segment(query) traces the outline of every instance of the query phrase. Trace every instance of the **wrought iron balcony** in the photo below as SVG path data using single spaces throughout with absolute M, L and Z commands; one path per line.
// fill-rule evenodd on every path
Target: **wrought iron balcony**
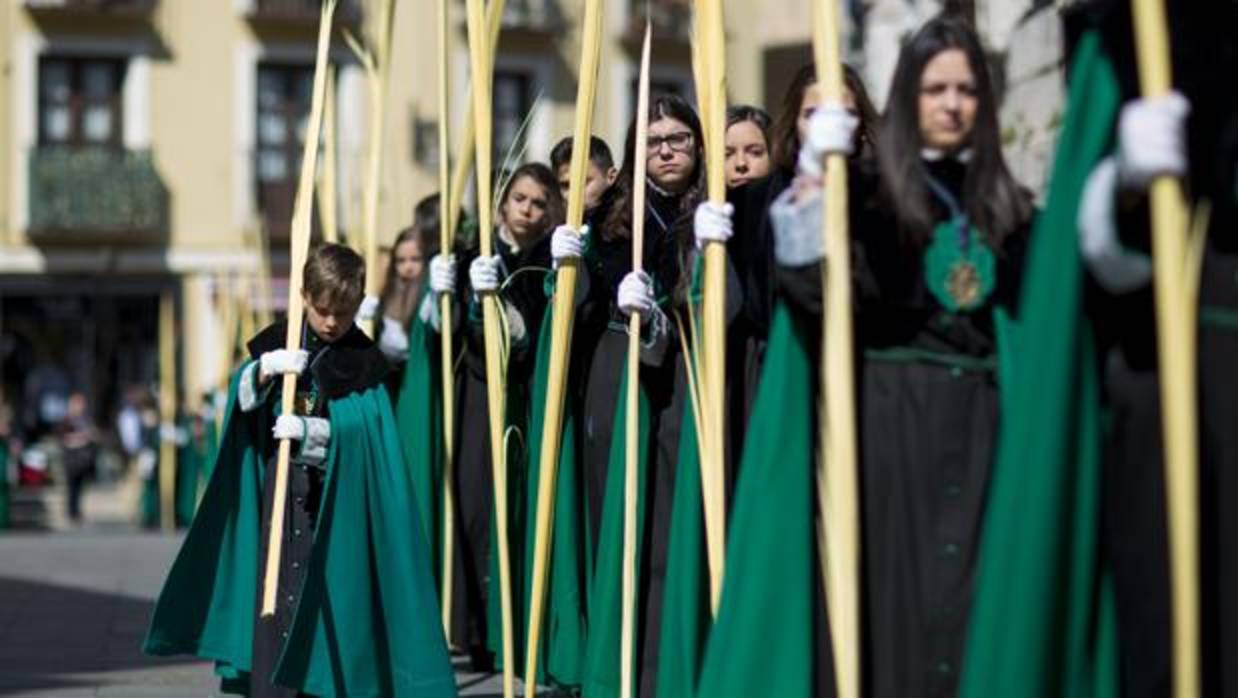
M 318 25 L 323 0 L 249 0 L 246 15 L 250 21 L 258 23 Z M 354 24 L 359 22 L 362 14 L 360 0 L 340 0 L 335 12 L 335 23 Z
M 122 236 L 148 236 L 167 232 L 169 220 L 169 194 L 154 165 L 152 152 L 148 150 L 127 150 L 105 147 L 40 146 L 32 150 L 29 159 L 29 227 L 33 238 L 85 234 L 99 237 Z
M 32 12 L 43 13 L 68 13 L 101 14 L 132 17 L 149 15 L 158 4 L 158 0 L 24 0 L 24 6 Z
M 557 32 L 564 27 L 564 19 L 557 0 L 507 0 L 504 9 L 502 23 L 504 29 L 541 33 Z
M 539 36 L 553 34 L 564 30 L 567 24 L 562 11 L 559 0 L 506 0 L 503 11 L 502 28 L 505 34 L 513 33 Z M 461 7 L 465 4 L 464 0 L 458 0 Z M 461 27 L 466 23 L 461 17 Z

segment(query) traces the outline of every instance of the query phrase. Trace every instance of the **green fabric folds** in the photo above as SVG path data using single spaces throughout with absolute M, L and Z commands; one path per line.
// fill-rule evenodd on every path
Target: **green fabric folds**
M 232 380 L 228 398 L 218 464 L 207 487 L 200 512 L 189 531 L 158 600 L 143 650 L 154 655 L 190 654 L 214 660 L 226 670 L 248 671 L 250 667 L 257 587 L 261 488 L 265 466 L 262 457 L 267 432 L 251 433 L 242 417 L 234 418 L 238 382 L 242 371 L 238 371 Z
M 719 613 L 709 635 L 695 695 L 704 698 L 720 698 L 762 695 L 795 698 L 812 696 L 814 664 L 814 585 L 821 583 L 816 558 L 814 510 L 815 377 L 811 339 L 781 303 L 775 310 L 764 367 L 748 430 L 762 438 L 748 440 L 741 459 L 728 541 L 728 564 Z
M 380 387 L 331 402 L 332 437 L 323 502 L 305 589 L 276 676 L 277 682 L 321 696 L 405 696 L 421 698 L 456 695 L 456 686 L 442 630 L 426 541 L 408 532 L 416 530 L 419 521 L 412 484 L 401 459 L 400 441 L 386 391 Z
M 628 375 L 626 369 L 616 398 L 620 403 L 615 415 L 599 539 L 596 550 L 597 558 L 588 606 L 589 632 L 586 649 L 583 693 L 590 698 L 617 698 L 620 693 L 620 656 L 622 620 L 622 589 L 625 497 L 626 445 L 626 399 Z M 650 431 L 650 407 L 643 386 L 639 392 L 639 430 L 637 526 L 637 541 L 643 541 L 646 518 L 645 495 L 649 445 L 652 438 Z M 640 580 L 640 565 L 642 550 L 638 546 L 636 578 Z M 638 612 L 636 637 L 640 636 Z
M 682 419 L 678 464 L 674 486 L 659 652 L 657 692 L 659 696 L 693 696 L 712 618 L 709 603 L 710 578 L 707 558 L 698 439 L 691 403 L 687 401 Z
M 1104 697 L 1117 695 L 1116 629 L 1111 589 L 1100 564 L 1099 543 L 1101 423 L 1093 340 L 1083 309 L 1084 271 L 1078 251 L 1077 212 L 1087 176 L 1109 148 L 1120 99 L 1118 83 L 1096 35 L 1089 35 L 1080 43 L 1071 76 L 1072 85 L 1047 205 L 1034 229 L 1023 287 L 1019 327 L 1006 330 L 1018 349 L 1003 367 L 1002 428 L 987 511 L 961 690 L 962 697 L 1001 696 L 1008 698 L 1049 696 Z
M 206 469 L 204 444 L 200 444 L 193 436 L 193 420 L 183 417 L 179 426 L 188 437 L 185 442 L 176 449 L 177 455 L 175 470 L 175 520 L 178 527 L 188 526 L 192 520 L 197 506 L 202 477 Z
M 441 587 L 443 540 L 443 503 L 442 492 L 445 452 L 439 334 L 417 312 L 409 330 L 409 352 L 396 407 L 396 417 L 404 460 L 408 466 L 420 516 L 418 531 L 428 540 L 436 589 Z
M 275 682 L 320 696 L 455 696 L 455 682 L 440 624 L 425 539 L 409 533 L 420 526 L 412 483 L 403 461 L 393 413 L 385 389 L 378 387 L 331 401 L 332 438 L 327 459 L 323 498 L 307 577 L 285 649 L 275 673 Z M 234 419 L 236 378 L 230 394 L 221 455 L 201 507 L 158 601 L 144 649 L 153 655 L 192 654 L 219 661 L 221 676 L 237 676 L 250 667 L 258 571 L 259 506 L 266 428 L 252 429 L 245 418 Z
M 576 452 L 576 406 L 570 393 L 565 400 L 555 495 L 551 545 L 538 664 L 538 683 L 567 687 L 579 686 L 582 678 L 586 636 L 586 625 L 587 531 L 581 494 L 580 467 Z M 551 353 L 550 348 L 553 323 L 553 304 L 548 304 L 541 328 L 533 382 L 529 434 L 525 574 L 525 618 L 530 618 L 531 606 L 533 564 L 545 404 Z

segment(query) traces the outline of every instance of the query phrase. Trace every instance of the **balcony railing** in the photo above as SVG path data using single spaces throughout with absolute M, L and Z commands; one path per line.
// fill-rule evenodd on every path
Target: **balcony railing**
M 32 149 L 29 160 L 29 225 L 31 233 L 37 235 L 65 235 L 86 234 L 98 236 L 159 234 L 168 231 L 169 194 L 155 168 L 151 150 L 126 150 L 103 147 L 78 148 L 61 146 L 43 146 Z
M 319 20 L 323 0 L 250 0 L 246 14 L 251 21 L 269 23 L 304 24 L 316 25 Z M 338 23 L 355 24 L 361 20 L 361 0 L 341 0 L 337 6 L 334 19 Z
M 124 16 L 143 16 L 152 12 L 158 4 L 157 0 L 25 0 L 24 6 L 33 12 L 51 12 L 105 14 Z
M 560 32 L 567 26 L 559 0 L 505 0 L 501 27 L 505 32 L 544 35 Z M 465 6 L 465 0 L 458 0 L 460 6 Z M 462 17 L 461 26 L 465 25 Z
M 564 25 L 564 19 L 557 0 L 508 0 L 504 6 L 503 21 L 503 28 L 543 33 L 559 31 Z

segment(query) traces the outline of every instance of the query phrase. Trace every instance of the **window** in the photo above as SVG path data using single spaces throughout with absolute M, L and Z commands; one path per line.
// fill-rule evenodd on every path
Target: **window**
M 257 85 L 257 132 L 255 158 L 258 204 L 273 236 L 287 238 L 311 105 L 314 71 L 313 66 L 298 64 L 262 64 L 258 66 Z
M 125 63 L 121 60 L 93 58 L 73 58 L 48 56 L 41 59 L 39 66 L 39 144 L 76 146 L 99 145 L 118 147 L 122 145 L 122 90 Z
M 532 77 L 528 72 L 498 69 L 494 72 L 493 91 L 494 131 L 493 150 L 495 167 L 500 166 L 515 142 L 522 126 L 533 110 Z M 523 157 L 517 157 L 517 162 L 523 161 Z

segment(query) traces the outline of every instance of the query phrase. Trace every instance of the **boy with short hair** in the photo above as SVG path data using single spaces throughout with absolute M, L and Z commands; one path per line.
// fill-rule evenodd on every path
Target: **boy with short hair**
M 365 263 L 354 251 L 329 243 L 311 250 L 304 268 L 302 350 L 285 350 L 286 323 L 281 321 L 260 332 L 248 345 L 251 357 L 233 377 L 218 460 L 197 515 L 157 603 L 145 650 L 156 655 L 190 654 L 215 660 L 225 691 L 255 696 L 455 696 L 455 682 L 440 624 L 428 553 L 383 380 L 388 366 L 374 343 L 353 323 L 364 295 Z M 293 439 L 274 616 L 259 617 L 274 493 L 276 455 L 280 439 Z M 282 375 L 297 374 L 294 414 L 280 414 Z
M 611 190 L 618 177 L 618 170 L 615 166 L 611 151 L 605 142 L 593 135 L 590 139 L 589 157 L 584 190 L 584 204 L 586 223 L 600 223 L 608 206 Z M 551 168 L 560 184 L 561 191 L 565 201 L 568 197 L 570 186 L 570 164 L 572 155 L 573 137 L 569 136 L 559 141 L 551 151 Z

